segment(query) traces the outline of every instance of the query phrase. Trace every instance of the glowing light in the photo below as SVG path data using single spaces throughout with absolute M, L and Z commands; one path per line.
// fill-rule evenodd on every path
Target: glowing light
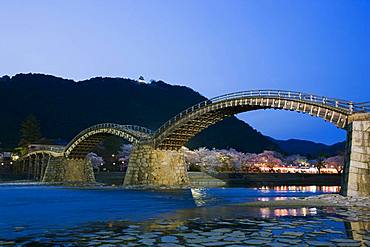
M 270 209 L 271 208 L 260 208 L 261 217 L 265 218 L 270 217 L 271 212 Z
M 317 192 L 319 191 L 332 193 L 336 193 L 340 192 L 340 186 L 273 186 L 271 187 L 265 186 L 258 188 L 263 192 L 267 192 L 271 189 L 280 192 L 294 192 L 298 191 L 305 192 Z
M 206 203 L 204 199 L 206 195 L 205 193 L 205 189 L 197 188 L 192 188 L 191 190 L 192 196 L 197 206 L 202 206 Z
M 12 155 L 12 157 L 11 157 L 13 161 L 15 161 L 19 159 L 19 156 L 17 155 Z

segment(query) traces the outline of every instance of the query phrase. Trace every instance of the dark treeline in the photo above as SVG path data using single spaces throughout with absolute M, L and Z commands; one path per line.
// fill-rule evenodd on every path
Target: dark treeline
M 139 83 L 135 80 L 120 78 L 103 78 L 99 77 L 77 82 L 44 74 L 19 74 L 12 77 L 4 76 L 0 78 L 1 119 L 0 124 L 0 141 L 2 148 L 12 148 L 18 145 L 21 138 L 19 130 L 22 122 L 31 114 L 37 118 L 44 138 L 55 139 L 60 138 L 66 141 L 70 140 L 80 131 L 94 124 L 106 122 L 141 125 L 154 130 L 174 115 L 196 103 L 207 99 L 203 96 L 189 88 L 182 86 L 175 86 L 167 84 L 162 81 L 153 81 L 149 83 Z M 277 145 L 242 121 L 233 116 L 207 129 L 191 140 L 188 146 L 192 148 L 204 146 L 211 148 L 227 148 L 231 147 L 244 152 L 261 152 L 266 149 L 273 150 L 279 150 Z

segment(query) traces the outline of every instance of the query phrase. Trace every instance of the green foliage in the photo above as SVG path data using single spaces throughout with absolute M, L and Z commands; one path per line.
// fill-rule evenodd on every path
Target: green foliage
M 27 154 L 28 153 L 28 149 L 25 147 L 18 147 L 14 149 L 14 153 L 18 154 L 19 156 L 23 156 Z
M 24 147 L 32 143 L 36 143 L 41 139 L 41 135 L 39 123 L 36 118 L 33 114 L 31 114 L 22 122 L 20 131 L 21 133 L 21 139 L 19 145 L 23 147 Z

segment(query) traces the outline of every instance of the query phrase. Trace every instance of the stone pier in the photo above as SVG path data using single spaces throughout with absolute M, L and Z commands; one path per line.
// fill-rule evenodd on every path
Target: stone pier
M 43 177 L 42 182 L 79 182 L 84 183 L 95 182 L 95 177 L 93 171 L 92 165 L 89 160 L 85 159 L 70 159 L 63 157 L 51 157 L 46 168 L 45 173 Z
M 346 196 L 370 196 L 370 114 L 367 113 L 350 115 L 348 119 L 346 151 L 345 164 L 342 183 L 342 194 Z
M 124 181 L 124 186 L 132 186 L 143 185 L 157 187 L 164 186 L 173 187 L 171 186 L 178 187 L 190 185 L 185 164 L 184 153 L 182 150 L 176 151 L 156 149 L 150 144 L 142 144 L 140 143 L 135 145 L 132 150 L 126 175 Z

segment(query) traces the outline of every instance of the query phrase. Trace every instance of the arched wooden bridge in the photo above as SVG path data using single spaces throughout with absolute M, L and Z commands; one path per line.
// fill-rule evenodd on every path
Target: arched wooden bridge
M 111 123 L 104 123 L 92 126 L 86 129 L 81 132 L 68 143 L 64 151 L 64 155 L 70 158 L 81 159 L 85 158 L 88 153 L 98 144 L 107 137 L 112 135 L 120 137 L 125 140 L 131 143 L 135 144 L 142 140 L 150 138 L 152 135 L 153 131 L 144 127 L 133 125 L 122 125 Z
M 83 160 L 92 149 L 106 137 L 112 135 L 118 136 L 134 144 L 134 150 L 130 162 L 128 173 L 131 178 L 126 177 L 125 184 L 168 184 L 167 180 L 158 179 L 160 173 L 146 174 L 149 166 L 158 171 L 165 168 L 153 168 L 155 162 L 163 165 L 170 161 L 165 159 L 159 162 L 158 157 L 166 157 L 166 150 L 178 151 L 195 135 L 212 125 L 226 118 L 238 113 L 263 109 L 276 109 L 300 112 L 321 118 L 337 127 L 348 131 L 348 140 L 350 144 L 347 148 L 350 162 L 353 151 L 349 150 L 355 148 L 359 153 L 356 157 L 360 156 L 359 162 L 370 162 L 370 143 L 370 102 L 361 103 L 298 92 L 278 90 L 252 90 L 223 95 L 199 103 L 181 112 L 166 122 L 155 132 L 143 127 L 132 125 L 123 125 L 108 123 L 95 125 L 84 130 L 71 140 L 65 148 L 56 152 L 49 150 L 39 150 L 29 153 L 25 158 L 35 155 L 43 154 L 55 157 L 65 157 L 66 159 Z M 361 131 L 357 134 L 364 136 L 365 144 L 355 147 L 356 143 L 352 139 L 352 134 L 357 131 Z M 361 122 L 361 130 L 357 127 L 348 128 L 355 121 Z M 179 175 L 183 176 L 183 171 L 172 171 L 175 177 Z M 182 163 L 181 158 L 171 159 L 176 161 Z M 178 183 L 179 179 L 173 178 L 174 184 Z M 185 183 L 187 179 L 182 179 L 180 183 Z
M 82 131 L 68 143 L 64 150 L 38 150 L 34 152 L 40 153 L 44 152 L 54 156 L 59 156 L 62 152 L 65 157 L 80 159 L 83 158 L 98 144 L 108 136 L 114 135 L 122 138 L 134 144 L 144 140 L 153 142 L 156 148 L 165 149 L 177 150 L 186 144 L 191 138 L 204 129 L 226 118 L 238 113 L 255 110 L 266 109 L 277 109 L 300 112 L 324 119 L 325 121 L 329 122 L 342 129 L 346 128 L 349 116 L 356 113 L 366 113 L 370 112 L 370 102 L 360 103 L 298 92 L 275 90 L 253 90 L 227 94 L 204 101 L 192 106 L 181 112 L 166 122 L 155 132 L 147 128 L 134 125 L 123 125 L 112 123 L 103 123 L 92 126 Z
M 255 110 L 264 109 L 277 109 L 300 112 L 308 114 L 312 116 L 319 117 L 333 124 L 339 128 L 345 128 L 347 124 L 348 116 L 358 112 L 370 112 L 370 103 L 354 103 L 351 101 L 342 100 L 298 92 L 275 90 L 254 90 L 228 94 L 213 98 L 199 103 L 183 111 L 168 121 L 157 130 L 154 135 L 155 146 L 162 149 L 173 149 L 177 150 L 187 143 L 189 139 L 204 129 L 226 118 L 238 113 Z

